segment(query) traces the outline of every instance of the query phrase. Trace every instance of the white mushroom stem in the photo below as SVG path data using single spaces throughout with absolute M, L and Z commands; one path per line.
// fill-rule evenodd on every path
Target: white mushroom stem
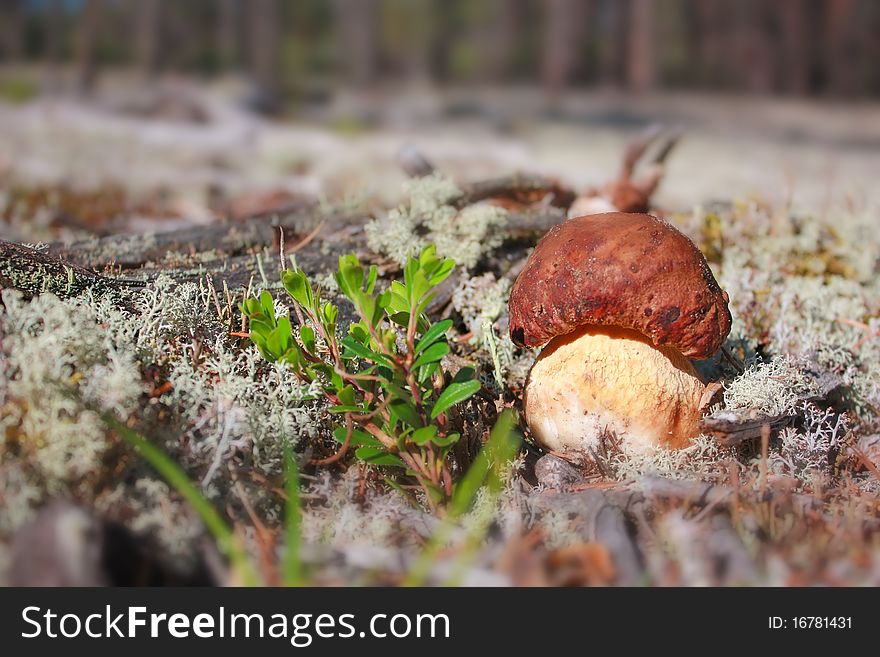
M 535 439 L 546 448 L 576 457 L 586 456 L 600 449 L 599 443 L 604 432 L 611 432 L 625 449 L 643 453 L 657 447 L 682 448 L 699 433 L 700 403 L 705 387 L 688 359 L 673 348 L 655 346 L 641 333 L 628 329 L 590 325 L 552 340 L 544 349 L 530 372 L 524 398 L 524 412 L 527 423 Z

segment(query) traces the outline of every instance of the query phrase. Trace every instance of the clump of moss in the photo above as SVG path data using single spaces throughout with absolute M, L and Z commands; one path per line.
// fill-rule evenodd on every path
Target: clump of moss
M 514 345 L 504 328 L 496 325 L 503 323 L 512 282 L 507 278 L 496 279 L 494 273 L 488 272 L 477 276 L 464 278 L 453 293 L 452 298 L 453 307 L 460 315 L 470 336 L 469 343 L 477 347 L 479 356 L 492 368 L 492 379 L 499 390 L 503 390 L 506 385 L 519 385 L 523 383 L 534 358 L 532 353 L 521 350 Z M 491 384 L 487 379 L 484 383 Z
M 168 379 L 173 387 L 167 398 L 179 412 L 179 418 L 191 449 L 201 462 L 209 464 L 201 482 L 206 485 L 212 481 L 221 463 L 233 449 L 243 450 L 254 467 L 266 472 L 280 472 L 284 445 L 292 446 L 304 439 L 316 439 L 323 425 L 316 419 L 321 410 L 317 402 L 308 401 L 316 396 L 297 379 L 290 369 L 278 364 L 266 364 L 254 347 L 241 351 L 229 348 L 220 337 L 208 349 L 208 355 L 195 367 L 189 360 L 179 359 L 172 364 Z
M 733 458 L 731 450 L 720 447 L 714 438 L 704 435 L 699 435 L 686 448 L 674 450 L 663 447 L 628 449 L 624 443 L 608 458 L 608 463 L 615 478 L 623 480 L 636 480 L 647 475 L 656 475 L 674 479 L 687 479 L 710 480 L 716 478 L 722 467 L 721 462 L 726 458 Z
M 54 495 L 73 495 L 85 502 L 92 501 L 107 516 L 124 521 L 133 531 L 150 533 L 171 556 L 192 555 L 192 540 L 201 529 L 186 517 L 185 507 L 150 474 L 123 480 L 106 469 L 106 460 L 117 443 L 100 416 L 108 410 L 123 419 L 134 417 L 201 481 L 209 494 L 230 489 L 231 477 L 225 461 L 233 451 L 242 455 L 248 466 L 269 474 L 280 473 L 283 444 L 294 445 L 303 437 L 317 437 L 322 409 L 309 401 L 309 392 L 284 369 L 264 364 L 255 349 L 242 350 L 227 334 L 228 318 L 220 319 L 215 297 L 204 284 L 178 283 L 162 275 L 143 289 L 126 293 L 125 300 L 110 293 L 96 296 L 88 292 L 66 300 L 47 293 L 26 301 L 18 291 L 3 291 L 0 325 L 0 484 L 5 509 L 0 522 L 0 543 L 31 516 L 37 506 Z M 164 390 L 148 403 L 144 393 L 158 386 Z
M 126 416 L 135 409 L 143 388 L 133 354 L 125 345 L 116 343 L 109 333 L 100 329 L 95 308 L 81 301 L 66 302 L 46 293 L 27 303 L 19 293 L 7 290 L 2 295 L 5 310 L 0 317 L 0 329 L 4 333 L 3 350 L 8 361 L 0 424 L 5 434 L 2 456 L 6 458 L 23 456 L 50 492 L 71 485 L 96 471 L 109 445 L 105 429 L 97 411 L 88 409 L 84 404 Z
M 160 559 L 187 569 L 195 565 L 196 554 L 193 547 L 197 539 L 204 534 L 203 527 L 190 506 L 182 502 L 164 481 L 149 477 L 135 479 L 133 484 L 123 483 L 100 495 L 95 501 L 96 510 L 124 525 L 134 533 L 153 537 L 161 551 Z
M 359 484 L 358 477 L 358 468 L 350 468 L 339 478 L 332 477 L 325 471 L 306 488 L 306 495 L 318 501 L 303 508 L 301 531 L 304 542 L 310 544 L 335 546 L 366 545 L 374 548 L 407 545 L 414 547 L 425 537 L 430 535 L 435 523 L 426 513 L 416 508 L 402 495 L 395 491 L 381 491 L 369 486 L 365 491 L 365 499 L 356 502 Z
M 808 479 L 813 472 L 828 473 L 832 471 L 835 459 L 849 438 L 850 423 L 845 414 L 836 413 L 830 409 L 822 409 L 813 403 L 805 402 L 800 406 L 805 423 L 801 429 L 785 427 L 779 435 L 780 447 L 771 462 L 773 469 L 802 479 Z
M 741 375 L 725 385 L 724 398 L 725 409 L 736 410 L 754 410 L 769 416 L 795 413 L 796 408 L 803 399 L 818 394 L 818 389 L 814 380 L 805 372 L 806 364 L 804 360 L 789 356 L 782 356 L 767 362 L 753 364 Z
M 460 313 L 468 330 L 472 335 L 475 342 L 480 341 L 484 327 L 487 323 L 492 324 L 505 311 L 511 284 L 508 278 L 497 279 L 491 271 L 477 276 L 464 278 L 459 284 L 453 293 L 452 298 L 453 307 Z
M 792 413 L 795 400 L 835 390 L 835 397 L 852 409 L 863 426 L 876 426 L 880 397 L 880 341 L 876 338 L 880 320 L 880 280 L 876 275 L 880 246 L 874 226 L 875 213 L 868 207 L 833 207 L 823 216 L 802 215 L 750 201 L 707 213 L 698 210 L 681 220 L 709 256 L 721 286 L 728 292 L 733 319 L 732 335 L 740 355 L 748 359 L 759 353 L 771 363 L 753 367 L 743 376 L 727 385 L 726 404 L 730 408 Z
M 497 247 L 502 239 L 497 229 L 506 222 L 506 211 L 487 203 L 477 203 L 459 210 L 450 203 L 462 194 L 455 183 L 440 174 L 435 174 L 408 181 L 406 189 L 409 202 L 368 223 L 365 228 L 369 248 L 403 265 L 410 256 L 418 254 L 427 244 L 434 243 L 439 256 L 453 258 L 459 266 L 473 268 L 482 255 Z

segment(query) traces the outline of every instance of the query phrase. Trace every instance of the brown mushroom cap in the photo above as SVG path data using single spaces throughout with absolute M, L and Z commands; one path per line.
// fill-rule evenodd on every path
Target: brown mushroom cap
M 509 302 L 511 339 L 520 346 L 536 347 L 587 324 L 624 327 L 636 330 L 647 336 L 656 346 L 671 346 L 687 357 L 697 359 L 708 358 L 720 347 L 730 330 L 731 322 L 727 294 L 720 289 L 703 255 L 689 239 L 668 223 L 648 214 L 607 213 L 574 218 L 551 229 L 540 241 L 513 286 Z

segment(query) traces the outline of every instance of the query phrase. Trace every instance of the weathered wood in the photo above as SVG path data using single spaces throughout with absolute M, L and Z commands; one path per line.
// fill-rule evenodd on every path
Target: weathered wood
M 522 174 L 515 174 L 510 176 L 460 184 L 462 195 L 452 202 L 457 207 L 463 207 L 473 203 L 491 198 L 505 199 L 525 204 L 536 203 L 540 202 L 549 196 L 549 205 L 560 208 L 568 208 L 576 197 L 574 191 L 562 185 L 557 181 L 546 177 Z
M 209 225 L 197 226 L 161 233 L 150 233 L 135 235 L 120 235 L 90 239 L 70 244 L 52 244 L 49 253 L 84 267 L 101 268 L 112 264 L 126 269 L 136 269 L 148 263 L 162 261 L 168 253 L 175 252 L 190 255 L 215 251 L 219 254 L 231 256 L 244 254 L 248 251 L 276 243 L 280 227 L 284 230 L 286 244 L 295 244 L 298 238 L 303 238 L 324 221 L 321 231 L 336 230 L 353 222 L 364 221 L 364 217 L 344 214 L 324 217 L 319 209 L 312 206 L 285 213 L 282 208 L 276 212 L 264 213 L 239 221 L 220 221 Z
M 208 263 L 203 254 L 215 255 L 218 263 L 227 258 L 243 256 L 260 249 L 278 244 L 279 228 L 284 229 L 285 243 L 289 249 L 317 228 L 319 232 L 312 246 L 322 242 L 349 243 L 349 251 L 362 247 L 362 236 L 356 236 L 344 230 L 366 223 L 371 218 L 363 214 L 344 214 L 325 216 L 315 207 L 284 214 L 266 213 L 240 221 L 225 221 L 160 233 L 151 233 L 135 235 L 120 235 L 89 239 L 70 244 L 56 243 L 49 246 L 47 254 L 83 268 L 96 269 L 114 266 L 127 270 L 137 270 L 149 264 L 160 264 L 171 252 L 186 256 L 200 255 L 207 269 Z M 550 207 L 534 211 L 511 212 L 502 230 L 507 239 L 533 241 L 565 218 L 562 210 Z
M 143 286 L 144 282 L 127 279 L 119 279 L 103 276 L 78 265 L 24 245 L 4 241 L 0 241 L 0 287 L 21 290 L 26 296 L 33 296 L 45 292 L 51 292 L 62 297 L 74 296 L 88 289 L 105 291 L 129 287 Z
M 776 431 L 795 422 L 797 418 L 795 415 L 786 414 L 782 415 L 741 418 L 730 412 L 725 412 L 718 415 L 703 418 L 700 423 L 701 431 L 714 437 L 717 443 L 722 446 L 729 447 L 760 438 L 762 429 L 766 425 L 770 426 L 772 431 Z

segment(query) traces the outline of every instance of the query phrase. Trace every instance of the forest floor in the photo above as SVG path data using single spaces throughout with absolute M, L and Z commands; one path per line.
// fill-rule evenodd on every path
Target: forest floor
M 300 543 L 307 581 L 318 584 L 423 582 L 475 585 L 588 584 L 717 585 L 880 584 L 880 236 L 876 228 L 880 205 L 880 126 L 876 108 L 686 96 L 627 99 L 608 94 L 564 97 L 550 107 L 526 91 L 412 93 L 398 98 L 343 98 L 327 108 L 303 108 L 300 123 L 269 122 L 233 105 L 225 88 L 206 92 L 176 81 L 147 94 L 109 93 L 88 102 L 60 96 L 0 107 L 0 240 L 37 245 L 30 273 L 8 246 L 0 274 L 0 483 L 0 581 L 228 583 L 243 576 L 218 557 L 224 546 L 208 539 L 193 507 L 106 424 L 110 413 L 171 457 L 226 520 L 266 583 L 276 583 L 284 526 L 284 446 L 293 446 L 300 471 Z M 285 312 L 278 253 L 291 260 L 339 307 L 341 333 L 355 316 L 332 276 L 340 256 L 351 251 L 378 268 L 380 288 L 401 277 L 402 245 L 430 240 L 459 264 L 426 311 L 432 321 L 452 319 L 445 369 L 474 365 L 483 387 L 458 413 L 463 445 L 452 458 L 457 478 L 470 467 L 501 409 L 517 407 L 534 352 L 515 347 L 507 336 L 506 294 L 530 249 L 545 230 L 564 219 L 565 196 L 616 178 L 627 146 L 654 121 L 680 131 L 652 205 L 700 247 L 729 298 L 735 324 L 726 344 L 734 364 L 717 356 L 699 366 L 702 375 L 723 384 L 708 410 L 703 433 L 687 450 L 639 454 L 612 450 L 590 463 L 573 464 L 543 453 L 528 436 L 496 493 L 480 492 L 471 508 L 449 526 L 428 501 L 388 482 L 389 467 L 363 465 L 353 455 L 319 466 L 340 447 L 332 435 L 340 420 L 284 365 L 266 363 L 247 338 L 239 303 L 265 289 Z M 399 153 L 406 145 L 427 157 L 439 172 L 424 179 L 407 178 Z M 471 214 L 446 236 L 436 218 Z

